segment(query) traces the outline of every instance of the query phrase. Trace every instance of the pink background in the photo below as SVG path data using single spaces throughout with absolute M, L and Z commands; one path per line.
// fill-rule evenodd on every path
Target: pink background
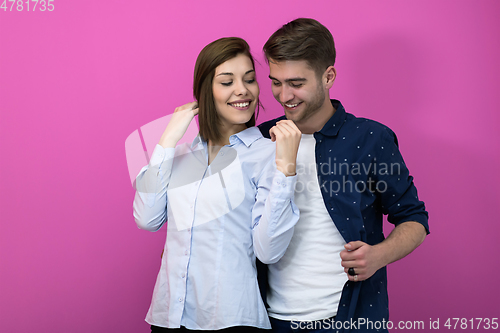
M 144 320 L 160 261 L 165 232 L 151 233 L 137 229 L 132 216 L 133 195 L 125 155 L 125 138 L 139 127 L 172 112 L 174 108 L 192 100 L 192 72 L 197 54 L 205 44 L 222 36 L 240 36 L 248 41 L 259 63 L 257 69 L 265 111 L 261 112 L 259 122 L 281 115 L 282 110 L 272 96 L 261 48 L 271 33 L 288 21 L 301 16 L 315 18 L 332 30 L 338 51 L 337 78 L 330 95 L 341 100 L 348 112 L 383 122 L 398 134 L 400 146 L 430 215 L 431 234 L 414 254 L 388 267 L 391 321 L 423 320 L 428 328 L 429 318 L 440 319 L 441 331 L 447 317 L 470 318 L 499 317 L 499 187 L 500 27 L 498 21 L 500 2 L 495 0 L 263 1 L 126 1 L 54 1 L 54 12 L 0 11 L 0 189 L 0 332 L 149 332 Z

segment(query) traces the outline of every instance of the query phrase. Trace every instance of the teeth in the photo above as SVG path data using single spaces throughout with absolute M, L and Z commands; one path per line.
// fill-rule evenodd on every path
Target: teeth
M 243 103 L 232 103 L 230 104 L 236 107 L 241 107 L 241 108 L 249 106 L 250 102 L 247 102 Z
M 299 103 L 295 103 L 297 104 L 285 104 L 285 106 L 289 108 L 293 108 L 297 106 Z

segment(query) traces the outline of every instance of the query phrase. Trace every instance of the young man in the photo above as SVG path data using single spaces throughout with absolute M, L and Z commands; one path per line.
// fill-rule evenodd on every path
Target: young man
M 315 20 L 301 18 L 288 23 L 273 34 L 264 46 L 264 52 L 269 63 L 273 94 L 284 109 L 285 116 L 259 126 L 264 135 L 269 135 L 269 130 L 278 121 L 285 118 L 294 122 L 302 134 L 297 160 L 297 182 L 294 199 L 300 211 L 300 219 L 293 228 L 293 235 L 283 256 L 269 265 L 267 300 L 273 329 L 277 332 L 296 332 L 307 328 L 311 332 L 387 332 L 388 308 L 386 265 L 404 257 L 422 243 L 428 233 L 428 216 L 423 202 L 419 201 L 413 181 L 399 151 L 395 134 L 382 124 L 347 113 L 340 102 L 328 96 L 336 76 L 334 65 L 336 53 L 333 38 L 328 29 Z M 383 214 L 388 214 L 388 220 L 397 226 L 385 240 L 382 230 Z

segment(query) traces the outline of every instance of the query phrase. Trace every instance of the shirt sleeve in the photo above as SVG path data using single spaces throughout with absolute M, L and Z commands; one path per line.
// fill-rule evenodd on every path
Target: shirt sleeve
M 378 158 L 377 163 L 378 169 L 376 173 L 377 183 L 377 190 L 380 195 L 382 212 L 388 215 L 388 221 L 396 225 L 409 221 L 414 221 L 423 225 L 429 234 L 428 219 L 428 214 L 425 208 L 424 202 L 420 201 L 413 180 L 398 148 L 396 135 L 390 129 L 386 128 L 382 135 L 380 147 L 377 147 L 378 153 Z
M 175 148 L 164 148 L 160 145 L 156 145 L 149 163 L 147 166 L 143 167 L 136 178 L 135 186 L 136 190 L 133 206 L 133 213 L 137 226 L 141 229 L 152 231 L 158 231 L 167 220 L 167 187 L 170 180 Z
M 254 251 L 259 260 L 266 264 L 271 264 L 277 262 L 284 254 L 288 246 L 293 235 L 295 225 L 299 218 L 299 211 L 293 200 L 295 185 L 298 175 L 286 177 L 281 171 L 277 170 L 273 159 L 265 168 L 257 184 L 256 202 L 252 210 L 253 239 Z

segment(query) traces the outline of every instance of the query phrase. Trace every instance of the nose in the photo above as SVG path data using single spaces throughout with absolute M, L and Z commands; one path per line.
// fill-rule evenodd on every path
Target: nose
M 235 95 L 239 96 L 243 96 L 247 94 L 248 90 L 247 86 L 246 86 L 245 82 L 244 82 L 240 80 L 239 79 L 236 83 L 235 90 Z
M 286 85 L 283 85 L 280 87 L 281 89 L 279 93 L 279 101 L 282 103 L 284 103 L 293 99 L 293 94 L 291 88 Z

